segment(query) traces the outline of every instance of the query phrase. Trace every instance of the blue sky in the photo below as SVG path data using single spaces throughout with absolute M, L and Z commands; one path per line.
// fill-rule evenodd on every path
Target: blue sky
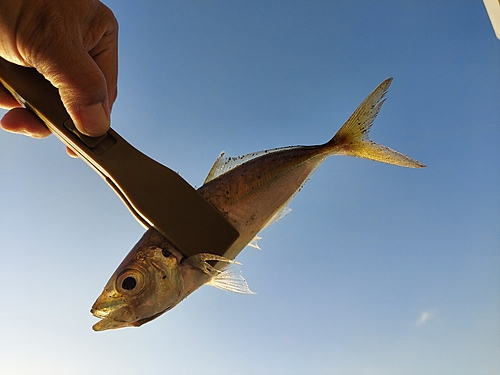
M 119 96 L 113 111 L 112 126 L 134 146 L 177 171 L 193 185 L 200 186 L 217 155 L 224 149 L 229 156 L 281 146 L 320 143 L 329 139 L 368 93 L 387 77 L 395 77 L 388 98 L 371 132 L 373 139 L 428 164 L 425 170 L 411 170 L 355 159 L 334 156 L 326 161 L 291 204 L 292 213 L 262 233 L 261 252 L 248 247 L 240 256 L 243 274 L 257 295 L 243 296 L 203 287 L 169 313 L 140 328 L 94 333 L 89 309 L 111 274 L 144 231 L 108 186 L 83 161 L 70 159 L 58 139 L 35 140 L 2 132 L 0 136 L 0 281 L 3 289 L 0 304 L 0 373 L 5 374 L 86 374 L 98 372 L 113 374 L 370 374 L 500 374 L 500 324 L 500 47 L 481 1 L 307 1 L 110 1 L 106 2 L 120 22 L 120 63 Z

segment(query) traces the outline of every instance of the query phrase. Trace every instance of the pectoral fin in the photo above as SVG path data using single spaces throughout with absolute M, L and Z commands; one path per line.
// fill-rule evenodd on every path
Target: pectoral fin
M 234 267 L 230 267 L 212 278 L 207 284 L 222 290 L 243 294 L 255 294 L 255 292 L 251 291 L 248 284 L 244 278 L 241 274 L 238 268 Z
M 238 268 L 230 267 L 222 271 L 212 266 L 208 261 L 214 261 L 225 262 L 231 264 L 240 265 L 240 263 L 231 259 L 213 254 L 205 253 L 199 253 L 184 260 L 183 264 L 191 266 L 200 270 L 211 277 L 210 281 L 207 282 L 208 285 L 227 291 L 244 294 L 256 294 L 250 290 L 246 281 L 241 274 Z

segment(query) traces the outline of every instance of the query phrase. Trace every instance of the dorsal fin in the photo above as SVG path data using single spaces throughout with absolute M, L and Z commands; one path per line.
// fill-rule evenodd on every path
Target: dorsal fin
M 255 159 L 261 156 L 288 149 L 294 148 L 299 146 L 291 146 L 285 147 L 272 149 L 268 150 L 255 152 L 247 154 L 241 156 L 233 157 L 226 156 L 224 151 L 221 153 L 214 163 L 205 180 L 204 183 L 205 184 L 212 180 L 237 167 L 253 159 Z

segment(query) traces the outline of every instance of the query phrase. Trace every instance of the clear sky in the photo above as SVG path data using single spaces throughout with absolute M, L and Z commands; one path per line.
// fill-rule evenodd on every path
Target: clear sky
M 134 146 L 177 171 L 193 185 L 200 186 L 217 155 L 224 149 L 230 156 L 280 146 L 323 143 L 331 137 L 366 95 L 387 77 L 395 77 L 388 98 L 372 130 L 373 139 L 429 165 L 425 170 L 411 170 L 353 158 L 333 157 L 327 160 L 291 204 L 292 213 L 262 233 L 261 251 L 249 248 L 241 253 L 242 272 L 256 295 L 237 295 L 204 286 L 170 312 L 140 328 L 94 333 L 90 327 L 97 321 L 88 311 L 113 271 L 144 232 L 110 188 L 84 162 L 66 157 L 62 143 L 53 137 L 41 141 L 2 132 L 0 136 L 0 374 L 64 374 L 333 374 L 358 375 L 500 374 L 500 41 L 496 39 L 482 1 L 208 1 L 106 0 L 120 22 L 120 62 L 119 95 L 112 115 L 112 126 Z

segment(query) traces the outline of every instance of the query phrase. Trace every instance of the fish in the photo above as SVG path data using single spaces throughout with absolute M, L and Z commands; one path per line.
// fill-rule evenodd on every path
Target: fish
M 423 168 L 425 165 L 405 155 L 370 140 L 369 131 L 385 100 L 392 78 L 387 78 L 367 96 L 344 124 L 328 142 L 317 145 L 284 147 L 252 153 L 238 157 L 227 157 L 223 152 L 216 161 L 198 192 L 219 211 L 241 234 L 223 256 L 212 254 L 206 249 L 200 249 L 200 253 L 187 257 L 153 228 L 148 229 L 111 276 L 104 289 L 91 308 L 91 313 L 100 320 L 92 326 L 93 330 L 98 331 L 128 327 L 137 327 L 156 318 L 177 305 L 188 296 L 203 285 L 211 285 L 224 290 L 248 294 L 252 292 L 234 264 L 239 264 L 234 258 L 247 246 L 258 247 L 259 232 L 289 213 L 288 204 L 301 189 L 321 163 L 330 155 L 341 155 L 362 158 L 409 168 Z

